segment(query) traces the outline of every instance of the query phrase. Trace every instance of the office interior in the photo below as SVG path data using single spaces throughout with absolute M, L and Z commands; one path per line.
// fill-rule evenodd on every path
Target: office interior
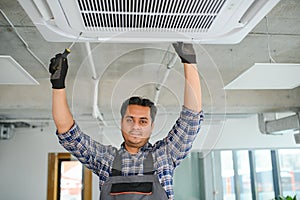
M 37 26 L 22 5 L 25 0 L 0 0 L 0 55 L 1 59 L 0 74 L 0 125 L 1 130 L 0 149 L 0 199 L 27 200 L 53 199 L 49 192 L 52 179 L 59 178 L 48 174 L 53 166 L 49 164 L 51 155 L 67 152 L 59 145 L 51 112 L 51 101 L 52 91 L 49 79 L 48 66 L 51 58 L 72 45 L 71 52 L 68 56 L 69 68 L 66 84 L 69 105 L 76 121 L 80 124 L 82 130 L 99 142 L 119 147 L 122 142 L 119 124 L 120 120 L 119 108 L 123 100 L 132 95 L 142 95 L 157 101 L 158 111 L 155 128 L 150 139 L 152 143 L 165 137 L 177 118 L 183 104 L 183 70 L 180 61 L 177 57 L 173 59 L 174 53 L 171 41 L 122 40 L 123 34 L 117 35 L 115 40 L 85 41 L 75 36 L 69 40 L 49 41 Z M 263 200 L 291 196 L 300 199 L 300 80 L 300 0 L 280 0 L 257 23 L 240 41 L 222 43 L 222 38 L 216 42 L 195 42 L 194 46 L 197 53 L 197 65 L 202 87 L 203 108 L 205 119 L 190 153 L 176 170 L 174 176 L 175 200 Z M 80 164 L 79 177 L 71 170 L 75 178 L 61 188 L 56 185 L 54 191 L 65 195 L 65 199 L 83 199 L 82 194 L 83 178 Z M 93 173 L 89 185 L 91 189 L 88 199 L 99 199 L 98 178 Z M 72 156 L 69 160 L 74 161 L 74 168 L 78 169 L 78 163 Z M 43 1 L 33 0 L 36 4 Z M 233 1 L 243 3 L 248 1 Z

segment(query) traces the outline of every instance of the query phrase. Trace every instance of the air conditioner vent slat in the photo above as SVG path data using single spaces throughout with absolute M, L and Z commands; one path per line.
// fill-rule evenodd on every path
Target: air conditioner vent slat
M 187 1 L 179 0 L 146 0 L 142 1 L 130 0 L 78 0 L 78 7 L 80 10 L 81 16 L 86 30 L 93 31 L 136 31 L 140 30 L 147 31 L 164 31 L 195 32 L 207 32 L 212 25 L 216 17 L 220 11 L 226 0 L 212 0 L 208 1 L 200 0 L 191 0 Z

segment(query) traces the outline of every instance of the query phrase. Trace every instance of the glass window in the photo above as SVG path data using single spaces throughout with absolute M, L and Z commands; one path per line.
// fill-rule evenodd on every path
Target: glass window
M 283 196 L 293 196 L 297 194 L 298 194 L 297 198 L 300 198 L 300 158 L 300 149 L 280 149 L 282 150 L 278 150 L 279 163 L 280 167 L 281 190 L 282 190 Z
M 229 150 L 220 152 L 221 158 L 221 170 L 223 190 L 223 200 L 233 200 L 237 199 L 242 200 L 251 200 L 253 195 L 255 195 L 257 200 L 275 199 L 274 186 L 273 168 L 272 163 L 271 150 L 259 150 L 251 151 L 253 154 L 253 159 L 254 169 L 250 170 L 249 155 L 249 150 L 244 150 L 232 151 Z M 280 171 L 278 174 L 280 175 L 279 188 L 280 186 L 282 196 L 293 196 L 297 195 L 297 199 L 300 198 L 300 149 L 279 149 L 277 155 L 279 166 L 277 166 Z M 251 181 L 255 181 L 255 193 L 257 194 L 252 194 Z M 254 177 L 251 177 L 251 172 L 255 172 Z
M 83 172 L 83 168 L 82 164 L 78 161 L 73 161 L 67 160 L 69 161 L 61 161 L 60 166 L 60 171 L 59 169 L 60 175 L 59 186 L 59 199 L 62 200 L 81 200 L 82 198 L 82 190 Z
M 221 151 L 221 169 L 223 188 L 223 199 L 226 200 L 235 200 L 234 181 L 234 175 L 232 151 Z
M 236 151 L 237 159 L 238 176 L 239 184 L 239 195 L 241 200 L 251 200 L 252 198 L 251 183 L 250 174 L 249 155 L 247 150 L 239 150 L 241 151 Z
M 255 164 L 256 178 L 257 184 L 256 182 L 257 187 L 258 199 L 260 200 L 271 199 L 275 198 L 274 197 L 273 178 L 272 169 L 271 155 L 270 150 L 256 150 L 255 153 Z

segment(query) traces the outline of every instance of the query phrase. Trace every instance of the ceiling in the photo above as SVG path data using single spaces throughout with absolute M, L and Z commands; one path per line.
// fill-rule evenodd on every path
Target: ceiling
M 237 117 L 241 115 L 265 112 L 275 112 L 300 111 L 300 86 L 293 89 L 274 89 L 262 90 L 246 89 L 224 90 L 224 87 L 256 63 L 270 63 L 270 54 L 272 59 L 278 63 L 300 63 L 300 0 L 281 0 L 277 6 L 252 31 L 238 44 L 227 45 L 207 44 L 203 45 L 197 44 L 195 48 L 197 52 L 198 66 L 203 92 L 203 106 L 206 113 L 213 115 L 223 115 Z M 28 73 L 38 81 L 40 85 L 0 85 L 0 120 L 51 120 L 51 86 L 47 69 L 51 57 L 67 48 L 71 43 L 60 43 L 48 42 L 44 39 L 20 5 L 17 0 L 0 0 L 1 9 L 14 26 L 29 48 L 40 61 L 33 57 L 4 16 L 0 14 L 0 55 L 8 55 L 15 59 Z M 173 49 L 170 43 L 90 43 L 95 67 L 96 78 L 99 78 L 98 99 L 97 104 L 104 120 L 109 123 L 119 119 L 118 110 L 122 101 L 131 95 L 135 94 L 145 96 L 154 99 L 156 85 L 161 82 L 166 72 L 166 64 L 171 60 Z M 84 120 L 92 120 L 92 109 L 94 97 L 94 90 L 95 82 L 85 43 L 76 43 L 72 48 L 69 57 L 69 68 L 67 80 L 67 90 L 69 103 L 76 118 Z M 158 103 L 160 114 L 177 115 L 182 104 L 183 78 L 183 70 L 178 58 L 159 94 Z M 278 79 L 289 78 L 278 76 Z M 269 77 L 268 72 L 264 76 Z

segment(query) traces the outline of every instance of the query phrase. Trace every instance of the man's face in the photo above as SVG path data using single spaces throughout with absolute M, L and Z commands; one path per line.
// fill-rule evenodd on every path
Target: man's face
M 148 141 L 154 126 L 153 125 L 152 120 L 150 114 L 150 107 L 148 107 L 137 105 L 128 105 L 127 109 L 123 118 L 121 122 L 121 129 L 122 133 L 125 143 L 125 147 L 128 148 L 139 148 L 146 144 Z

